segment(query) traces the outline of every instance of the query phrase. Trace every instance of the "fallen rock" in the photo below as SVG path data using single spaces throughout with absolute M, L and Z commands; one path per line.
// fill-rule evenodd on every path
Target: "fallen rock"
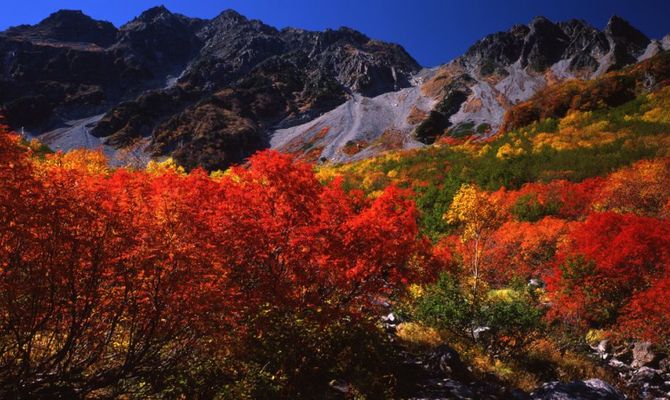
M 666 373 L 670 373 L 670 356 L 659 361 L 659 369 L 664 372 Z
M 608 365 L 611 367 L 616 369 L 620 371 L 626 371 L 630 370 L 630 367 L 625 363 L 615 358 L 613 358 L 609 360 Z
M 439 346 L 429 354 L 426 358 L 425 364 L 430 372 L 438 375 L 442 374 L 463 381 L 469 381 L 470 375 L 466 366 L 462 361 L 458 352 L 446 344 L 444 344 Z
M 577 381 L 565 383 L 563 382 L 553 382 L 544 384 L 542 387 L 531 393 L 531 400 L 624 400 L 625 396 L 618 392 L 615 388 L 603 381 L 598 379 L 591 379 L 584 381 Z
M 662 356 L 656 352 L 652 343 L 650 342 L 637 342 L 634 346 L 632 352 L 632 360 L 631 367 L 635 368 L 646 367 L 644 366 L 652 367 L 657 366 Z
M 605 339 L 600 341 L 597 347 L 597 351 L 602 355 L 603 354 L 610 353 L 612 348 L 611 344 L 609 340 Z
M 663 379 L 658 371 L 654 369 L 647 367 L 642 367 L 634 372 L 629 382 L 636 385 L 653 384 L 659 384 L 663 383 Z

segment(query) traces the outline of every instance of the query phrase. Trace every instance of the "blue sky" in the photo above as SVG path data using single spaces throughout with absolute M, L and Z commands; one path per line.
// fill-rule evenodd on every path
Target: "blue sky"
M 371 37 L 401 44 L 423 65 L 430 66 L 445 62 L 461 54 L 476 40 L 489 33 L 505 29 L 516 23 L 526 23 L 536 15 L 543 15 L 557 21 L 572 18 L 583 18 L 601 29 L 614 13 L 624 17 L 650 37 L 658 38 L 670 32 L 670 0 L 570 0 L 552 1 L 530 0 L 467 0 L 463 1 L 447 0 L 56 0 L 4 0 L 6 5 L 0 16 L 0 30 L 13 25 L 38 22 L 52 12 L 61 9 L 79 9 L 97 19 L 103 19 L 121 25 L 151 6 L 163 4 L 172 11 L 191 16 L 210 18 L 229 7 L 251 18 L 259 19 L 278 28 L 289 26 L 318 30 L 348 26 L 361 31 Z

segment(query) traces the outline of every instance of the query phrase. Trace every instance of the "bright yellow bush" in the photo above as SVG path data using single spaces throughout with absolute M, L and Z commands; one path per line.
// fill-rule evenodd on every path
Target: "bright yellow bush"
M 397 335 L 399 339 L 409 346 L 417 348 L 434 347 L 439 345 L 443 342 L 442 338 L 437 330 L 418 323 L 410 322 L 402 323 L 397 327 Z
M 169 157 L 163 161 L 156 161 L 152 160 L 147 164 L 146 171 L 148 173 L 157 175 L 167 173 L 168 171 L 172 171 L 178 174 L 182 175 L 186 175 L 185 169 L 176 162 L 173 158 Z

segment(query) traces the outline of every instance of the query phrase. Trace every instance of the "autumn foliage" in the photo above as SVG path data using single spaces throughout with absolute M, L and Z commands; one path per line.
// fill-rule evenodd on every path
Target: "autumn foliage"
M 30 150 L 3 129 L 0 137 L 0 390 L 9 397 L 43 393 L 44 397 L 99 393 L 123 382 L 140 381 L 155 385 L 199 351 L 232 356 L 245 337 L 260 337 L 269 327 L 252 323 L 257 315 L 268 310 L 300 314 L 309 309 L 311 318 L 325 323 L 343 318 L 364 318 L 375 308 L 375 297 L 391 294 L 399 285 L 424 273 L 426 243 L 418 237 L 417 212 L 407 193 L 391 186 L 373 201 L 357 191 L 345 192 L 337 180 L 324 186 L 317 180 L 311 166 L 275 152 L 263 152 L 251 158 L 248 167 L 239 167 L 213 178 L 200 169 L 187 174 L 174 167 L 153 168 L 150 172 L 108 169 L 101 154 L 87 152 L 47 155 L 45 160 L 31 157 Z

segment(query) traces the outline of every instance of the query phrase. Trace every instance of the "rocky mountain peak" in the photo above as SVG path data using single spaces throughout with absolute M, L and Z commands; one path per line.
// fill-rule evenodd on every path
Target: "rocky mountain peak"
M 138 20 L 151 21 L 157 18 L 163 18 L 171 16 L 172 14 L 164 5 L 160 5 L 146 10 L 137 17 Z
M 355 30 L 348 27 L 341 27 L 336 30 L 329 29 L 325 30 L 321 36 L 323 41 L 327 45 L 331 45 L 341 41 L 349 43 L 364 44 L 370 40 L 367 36 L 360 32 Z
M 515 37 L 519 38 L 523 38 L 527 35 L 529 31 L 529 27 L 526 25 L 520 24 L 516 24 L 512 26 L 508 32 Z
M 247 21 L 248 19 L 244 16 L 238 12 L 232 9 L 225 9 L 227 10 L 222 11 L 219 15 L 214 18 L 214 21 L 219 20 L 237 20 L 238 22 Z
M 559 26 L 545 17 L 540 16 L 533 19 L 529 25 L 529 32 L 525 38 L 521 53 L 521 65 L 524 67 L 528 66 L 535 71 L 541 71 L 552 65 L 559 60 L 570 42 L 570 38 L 563 32 Z
M 643 48 L 650 42 L 650 39 L 624 19 L 618 16 L 614 15 L 609 20 L 605 29 L 605 33 L 616 39 L 623 40 Z
M 613 58 L 612 66 L 617 68 L 635 61 L 645 50 L 651 41 L 649 38 L 622 18 L 617 16 L 612 16 L 609 20 L 604 32 L 608 39 L 612 48 Z
M 147 29 L 153 29 L 151 27 L 162 26 L 162 29 L 183 30 L 188 30 L 187 25 L 191 22 L 196 20 L 172 13 L 165 6 L 156 6 L 145 11 L 129 22 L 120 27 L 120 31 L 135 31 Z
M 506 109 L 554 81 L 576 77 L 591 77 L 669 48 L 670 38 L 652 43 L 654 48 L 645 49 L 650 40 L 617 16 L 602 32 L 580 19 L 556 23 L 544 17 L 487 36 L 476 42 L 463 56 L 440 68 L 421 71 L 420 65 L 399 45 L 375 40 L 349 27 L 319 31 L 291 28 L 277 29 L 229 9 L 208 20 L 186 17 L 159 6 L 147 10 L 117 30 L 112 24 L 95 20 L 77 11 L 58 11 L 33 27 L 25 25 L 0 33 L 0 55 L 5 55 L 0 70 L 0 106 L 10 124 L 45 136 L 67 123 L 74 135 L 87 134 L 111 147 L 120 148 L 142 142 L 153 156 L 171 155 L 187 167 L 223 168 L 270 144 L 277 131 L 285 131 L 272 143 L 281 143 L 284 150 L 297 152 L 308 149 L 311 158 L 345 159 L 342 149 L 350 142 L 363 147 L 386 133 L 393 146 L 417 145 L 413 132 L 427 132 L 426 138 L 433 138 L 454 127 L 465 126 L 487 135 L 495 131 Z M 375 154 L 376 147 L 360 154 Z M 58 131 L 59 138 L 68 136 Z
M 60 10 L 53 13 L 43 20 L 34 26 L 24 25 L 10 29 L 7 33 L 12 36 L 20 36 L 28 38 L 76 43 L 92 43 L 102 47 L 106 47 L 110 45 L 115 41 L 117 30 L 111 22 L 103 21 L 98 21 L 77 10 Z

